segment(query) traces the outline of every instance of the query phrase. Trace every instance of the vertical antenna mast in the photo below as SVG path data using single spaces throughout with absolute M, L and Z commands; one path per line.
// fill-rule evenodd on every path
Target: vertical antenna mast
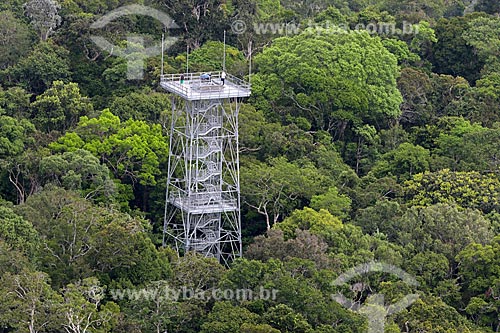
M 224 43 L 223 64 L 223 71 L 226 71 L 226 32 L 224 29 Z
M 165 36 L 166 35 L 162 34 L 162 38 L 161 53 L 162 51 L 161 58 L 161 76 L 165 75 L 164 74 L 164 42 Z
M 253 44 L 251 39 L 249 42 L 249 74 L 248 81 L 250 85 L 251 83 L 252 65 L 252 56 Z
M 186 74 L 189 73 L 189 45 L 187 45 L 186 63 Z

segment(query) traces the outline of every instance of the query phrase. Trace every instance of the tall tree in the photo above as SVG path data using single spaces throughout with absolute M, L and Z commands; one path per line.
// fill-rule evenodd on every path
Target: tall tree
M 55 44 L 49 40 L 49 41 L 37 44 L 28 56 L 20 60 L 15 66 L 8 69 L 7 73 L 10 81 L 16 83 L 30 92 L 40 94 L 50 87 L 54 81 L 58 80 L 67 81 L 71 75 L 68 58 L 69 52 L 64 48 Z
M 273 111 L 284 118 L 288 115 L 306 117 L 313 125 L 313 129 L 324 129 L 335 133 L 341 137 L 349 124 L 378 123 L 397 118 L 400 114 L 399 106 L 402 100 L 401 95 L 396 86 L 396 79 L 399 73 L 395 56 L 385 49 L 379 38 L 370 36 L 367 32 L 350 32 L 340 31 L 336 33 L 307 30 L 299 35 L 275 39 L 272 46 L 265 49 L 256 59 L 258 71 L 253 80 L 253 86 L 257 107 L 269 112 Z
M 184 33 L 184 42 L 189 46 L 191 50 L 201 47 L 205 41 L 212 40 L 221 40 L 224 31 L 228 26 L 227 7 L 221 5 L 220 1 L 211 0 L 207 1 L 187 0 L 177 1 L 179 0 L 154 0 L 166 8 L 173 17 L 177 25 L 181 28 Z
M 100 284 L 99 280 L 95 277 L 85 279 L 74 284 L 70 284 L 63 288 L 64 305 L 62 307 L 62 311 L 64 318 L 62 321 L 62 326 L 67 333 L 83 333 L 87 332 L 106 333 L 110 332 L 116 323 L 120 309 L 114 302 L 105 302 L 104 288 Z
M 459 207 L 455 205 L 439 204 L 421 208 L 413 207 L 406 212 L 399 221 L 398 230 L 398 242 L 405 248 L 411 256 L 421 252 L 430 251 L 446 256 L 451 263 L 455 262 L 455 256 L 470 244 L 475 243 L 488 244 L 493 238 L 493 234 L 490 222 L 482 216 L 481 212 L 471 209 L 463 210 Z
M 500 24 L 497 18 L 491 17 L 480 17 L 468 22 L 469 28 L 464 32 L 463 37 L 468 44 L 474 48 L 480 59 L 486 63 L 485 71 L 498 71 L 500 68 L 500 63 L 498 59 L 500 52 Z
M 302 202 L 307 202 L 313 195 L 318 194 L 327 189 L 331 180 L 324 176 L 312 165 L 305 165 L 301 167 L 299 165 L 288 162 L 285 157 L 271 159 L 269 165 L 253 160 L 246 162 L 243 167 L 241 175 L 243 187 L 242 193 L 244 193 L 244 202 L 265 218 L 267 229 L 269 230 L 273 224 L 277 222 L 287 214 L 295 209 L 300 207 Z
M 31 104 L 34 115 L 34 121 L 38 129 L 47 132 L 54 130 L 59 131 L 63 133 L 76 125 L 80 117 L 90 115 L 93 110 L 93 106 L 88 98 L 81 95 L 77 83 L 68 83 L 66 84 L 62 81 L 54 81 L 49 89 L 42 94 L 36 97 L 36 101 Z
M 26 203 L 18 208 L 21 215 L 33 224 L 41 237 L 44 251 L 40 251 L 41 268 L 50 274 L 53 284 L 60 287 L 66 284 L 98 274 L 107 281 L 114 279 L 138 284 L 164 278 L 170 267 L 165 259 L 164 255 L 158 252 L 148 235 L 151 230 L 149 223 L 141 218 L 134 218 L 127 214 L 117 212 L 115 208 L 94 205 L 74 192 L 56 188 L 49 188 L 44 191 L 29 198 Z
M 38 233 L 33 227 L 33 225 L 14 212 L 11 208 L 0 206 L 0 240 L 2 240 L 13 249 L 26 255 L 27 257 L 32 258 L 36 255 L 40 245 L 40 239 Z
M 11 11 L 0 12 L 0 69 L 4 69 L 16 63 L 20 58 L 28 53 L 31 43 L 31 35 L 26 25 L 20 20 L 15 17 Z
M 26 3 L 24 7 L 26 16 L 30 17 L 31 23 L 38 32 L 40 37 L 41 41 L 46 41 L 48 38 L 60 24 L 62 19 L 58 14 L 58 10 L 61 8 L 56 0 L 31 0 Z
M 59 312 L 62 301 L 61 296 L 54 291 L 49 284 L 49 279 L 47 274 L 40 272 L 30 270 L 26 268 L 17 274 L 7 273 L 0 278 L 0 323 L 9 330 L 13 329 L 20 332 L 39 333 L 52 332 L 57 329 L 60 323 L 60 319 Z
M 474 83 L 480 76 L 480 72 L 484 65 L 484 61 L 478 58 L 474 51 L 473 47 L 467 43 L 463 36 L 464 32 L 469 28 L 469 24 L 479 14 L 472 14 L 464 17 L 456 17 L 449 19 L 440 19 L 435 28 L 436 35 L 438 42 L 433 45 L 433 51 L 431 59 L 436 73 L 457 76 L 461 76 L 467 79 L 469 82 Z
M 453 172 L 447 169 L 444 169 L 437 172 L 428 172 L 416 175 L 410 180 L 405 183 L 405 194 L 409 204 L 413 205 L 424 206 L 432 205 L 438 203 L 451 204 L 455 203 L 465 208 L 479 209 L 485 213 L 489 213 L 493 210 L 500 211 L 500 182 L 496 176 L 492 174 L 482 174 L 476 171 L 470 172 Z

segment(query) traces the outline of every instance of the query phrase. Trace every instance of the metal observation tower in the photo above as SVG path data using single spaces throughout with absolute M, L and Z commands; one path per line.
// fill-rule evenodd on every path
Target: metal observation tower
M 161 87 L 174 94 L 172 101 L 172 115 L 170 133 L 170 148 L 167 175 L 166 204 L 164 220 L 164 245 L 174 242 L 177 252 L 196 251 L 225 263 L 241 255 L 241 232 L 238 131 L 238 116 L 241 99 L 251 95 L 250 84 L 223 72 L 161 75 Z

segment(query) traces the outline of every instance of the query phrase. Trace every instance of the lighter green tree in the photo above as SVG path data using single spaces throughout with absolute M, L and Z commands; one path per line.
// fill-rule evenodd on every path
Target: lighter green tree
M 478 54 L 486 63 L 487 71 L 498 71 L 500 68 L 500 62 L 497 60 L 500 53 L 500 23 L 497 18 L 489 17 L 480 17 L 468 23 L 470 27 L 464 32 L 463 37 L 469 45 L 475 48 Z
M 37 96 L 36 101 L 31 104 L 34 114 L 34 121 L 38 129 L 48 132 L 55 130 L 64 132 L 77 124 L 80 117 L 88 115 L 93 112 L 93 107 L 90 101 L 87 97 L 81 95 L 78 84 L 74 83 L 65 83 L 61 81 L 54 81 L 51 87 L 41 95 Z

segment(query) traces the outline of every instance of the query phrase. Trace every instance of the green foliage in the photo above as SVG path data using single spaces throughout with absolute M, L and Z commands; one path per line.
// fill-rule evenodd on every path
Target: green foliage
M 436 37 L 434 29 L 430 25 L 428 21 L 422 21 L 414 27 L 419 31 L 412 40 L 410 45 L 412 50 L 424 55 L 431 52 L 432 44 L 437 42 L 438 40 Z
M 262 161 L 278 156 L 285 156 L 291 161 L 303 159 L 307 156 L 317 164 L 317 159 L 331 159 L 335 158 L 339 162 L 334 164 L 326 163 L 330 168 L 347 168 L 339 156 L 335 154 L 334 148 L 328 142 L 328 150 L 317 142 L 317 138 L 310 133 L 311 124 L 303 117 L 295 118 L 289 117 L 289 124 L 285 125 L 267 119 L 261 110 L 256 110 L 252 105 L 244 104 L 240 110 L 240 146 L 242 151 L 247 155 L 254 156 Z
M 0 279 L 0 322 L 5 329 L 10 330 L 17 330 L 23 332 L 49 332 L 59 326 L 60 322 L 60 305 L 63 298 L 51 289 L 49 283 L 49 279 L 47 274 L 27 269 L 23 269 L 19 274 L 6 273 Z
M 418 293 L 421 299 L 405 310 L 386 319 L 385 332 L 484 333 L 498 331 L 500 279 L 499 201 L 500 102 L 499 27 L 496 16 L 499 1 L 441 0 L 310 0 L 150 1 L 116 0 L 4 0 L 0 7 L 0 332 L 89 332 L 220 332 L 273 333 L 283 332 L 366 333 L 367 319 L 334 302 L 332 281 L 351 267 L 374 260 L 398 266 L 416 278 L 420 286 L 413 288 L 389 274 L 373 273 L 355 277 L 344 291 L 357 304 L 364 304 L 382 314 L 383 309 L 374 303 L 375 293 L 384 295 L 386 306 L 409 293 Z M 130 4 L 147 6 L 170 14 L 181 28 L 168 32 L 181 38 L 165 55 L 165 73 L 184 72 L 188 45 L 190 71 L 221 71 L 223 55 L 222 37 L 226 30 L 226 72 L 245 78 L 252 57 L 252 98 L 239 108 L 239 159 L 241 163 L 241 219 L 246 258 L 236 258 L 228 267 L 194 252 L 177 254 L 171 247 L 159 248 L 169 147 L 167 132 L 172 107 L 181 108 L 159 85 L 161 55 L 150 57 L 141 69 L 143 49 L 154 45 L 165 30 L 161 21 L 139 15 L 120 16 L 98 32 L 90 25 L 112 11 Z M 216 289 L 250 289 L 257 296 L 263 287 L 274 292 L 271 299 L 201 299 L 164 294 L 186 288 L 209 295 Z M 410 24 L 415 33 L 375 34 L 353 31 L 358 24 Z M 119 57 L 116 50 L 101 50 L 89 37 L 97 34 L 132 53 Z M 143 80 L 127 80 L 128 70 L 145 70 Z M 238 35 L 233 32 L 236 19 L 245 22 L 247 30 Z M 144 35 L 144 46 L 125 39 L 129 35 Z M 276 23 L 275 32 L 256 30 Z M 131 292 L 130 297 L 116 297 L 118 292 Z
M 29 17 L 34 28 L 38 31 L 41 41 L 46 41 L 50 35 L 57 27 L 61 22 L 62 18 L 58 15 L 58 11 L 61 7 L 56 0 L 29 0 L 24 6 L 26 16 Z
M 428 291 L 438 286 L 440 282 L 445 280 L 449 274 L 450 263 L 446 256 L 442 254 L 429 251 L 424 251 L 416 254 L 406 265 L 407 272 L 415 276 L 420 285 L 419 289 Z
M 264 315 L 264 320 L 272 326 L 281 331 L 279 332 L 297 332 L 304 333 L 308 332 L 311 328 L 310 324 L 307 321 L 301 314 L 297 313 L 292 309 L 284 304 L 281 304 L 269 309 Z
M 496 13 L 500 12 L 500 7 L 498 2 L 491 0 L 479 0 L 475 6 L 474 9 L 478 11 L 482 11 L 491 14 L 496 14 Z
M 468 245 L 474 243 L 486 244 L 493 239 L 493 235 L 490 222 L 484 218 L 479 211 L 470 209 L 464 210 L 456 206 L 441 204 L 431 206 L 422 208 L 413 207 L 406 212 L 400 219 L 398 227 L 398 243 L 405 247 L 408 252 L 414 254 L 427 251 L 431 251 L 446 256 L 448 260 L 453 261 L 456 255 Z
M 328 210 L 331 214 L 344 220 L 349 216 L 349 214 L 351 203 L 351 199 L 347 196 L 339 193 L 337 187 L 330 187 L 326 193 L 318 195 L 312 196 L 310 206 L 314 209 L 318 211 L 322 209 Z
M 325 261 L 320 254 L 323 250 L 318 242 L 311 238 L 311 247 L 308 251 L 304 249 L 302 255 L 296 254 L 296 258 L 305 256 L 315 262 L 320 266 L 326 264 L 339 270 L 345 269 L 349 267 L 375 258 L 388 262 L 399 264 L 401 260 L 401 250 L 395 245 L 381 239 L 363 234 L 362 229 L 351 224 L 344 224 L 337 218 L 333 216 L 326 210 L 321 210 L 317 212 L 307 207 L 302 210 L 294 212 L 282 222 L 275 225 L 275 229 L 282 230 L 285 238 L 286 239 L 294 238 L 298 244 L 305 239 L 304 234 L 300 235 L 300 230 L 307 230 L 313 235 L 320 236 L 320 239 L 324 239 L 328 245 L 328 253 L 334 254 L 334 261 Z M 258 250 L 264 251 L 274 247 L 268 246 Z M 263 241 L 261 244 L 257 243 L 256 247 L 266 245 Z M 301 248 L 300 244 L 296 248 Z
M 48 156 L 43 158 L 40 162 L 40 177 L 47 183 L 52 183 L 59 187 L 63 187 L 68 190 L 82 191 L 82 194 L 87 198 L 94 198 L 102 200 L 108 200 L 112 199 L 116 191 L 115 184 L 110 177 L 110 170 L 104 165 L 100 164 L 99 159 L 86 150 L 79 149 L 77 150 Z
M 220 264 L 215 258 L 207 258 L 195 252 L 190 252 L 185 254 L 185 256 L 178 258 L 172 262 L 172 270 L 173 272 L 172 281 L 175 285 L 180 287 L 183 286 L 194 289 L 208 290 L 218 285 L 225 272 L 225 267 Z
M 242 307 L 236 307 L 227 302 L 216 302 L 206 321 L 202 326 L 201 333 L 215 333 L 236 332 L 240 332 L 240 327 L 244 324 L 256 324 L 259 316 Z
M 259 71 L 253 80 L 257 106 L 265 111 L 272 110 L 279 114 L 284 112 L 306 117 L 316 129 L 330 129 L 329 125 L 335 121 L 359 123 L 398 117 L 401 96 L 396 87 L 397 67 L 397 59 L 383 47 L 380 39 L 372 37 L 367 33 L 351 32 L 316 34 L 312 31 L 306 31 L 294 37 L 276 39 L 271 47 L 266 48 L 256 59 Z M 275 108 L 276 103 L 284 107 Z
M 35 130 L 34 126 L 28 120 L 24 119 L 20 121 L 8 116 L 0 116 L 0 159 L 4 159 L 9 157 L 13 157 L 22 153 L 25 149 L 28 143 L 32 142 L 32 138 L 30 136 Z
M 76 125 L 80 117 L 88 115 L 93 112 L 93 107 L 88 98 L 81 96 L 79 88 L 76 83 L 70 83 L 66 84 L 61 81 L 54 81 L 51 87 L 42 94 L 36 97 L 36 101 L 31 104 L 34 115 L 34 122 L 38 129 L 47 132 L 54 130 L 64 132 L 70 129 Z
M 119 307 L 115 303 L 111 302 L 104 303 L 104 289 L 97 278 L 87 278 L 75 284 L 70 284 L 65 287 L 63 291 L 64 303 L 62 309 L 65 319 L 63 326 L 67 331 L 76 332 L 83 330 L 91 330 L 97 333 L 105 333 L 110 332 L 117 321 L 117 317 L 120 311 Z
M 169 96 L 165 94 L 152 91 L 148 88 L 143 91 L 130 93 L 125 96 L 117 96 L 110 105 L 110 111 L 119 117 L 122 122 L 130 119 L 146 121 L 152 123 L 167 123 L 171 107 L 170 103 Z
M 4 69 L 17 63 L 21 57 L 25 56 L 29 51 L 31 44 L 31 35 L 26 25 L 20 20 L 16 18 L 12 12 L 8 11 L 0 11 L 0 70 Z
M 0 206 L 0 240 L 4 241 L 5 244 L 31 258 L 33 258 L 39 249 L 40 243 L 39 235 L 32 225 L 14 212 L 13 210 L 7 207 Z
M 414 174 L 424 172 L 429 170 L 430 151 L 420 146 L 415 146 L 410 143 L 403 143 L 395 149 L 383 155 L 374 166 L 371 171 L 376 177 L 381 178 L 385 176 L 396 176 L 401 179 L 410 179 Z
M 28 94 L 23 88 L 17 87 L 12 87 L 4 91 L 0 87 L 0 113 L 5 112 L 5 115 L 21 120 L 30 117 L 31 113 L 29 107 L 30 109 L 30 100 L 31 94 Z
M 498 89 L 500 82 L 499 74 L 495 72 L 486 74 L 485 76 L 476 82 L 476 86 L 468 90 L 464 96 L 463 100 L 457 101 L 451 105 L 457 109 L 457 113 L 473 121 L 482 123 L 484 125 L 490 127 L 494 127 L 496 122 L 500 122 L 500 116 L 497 110 L 500 104 Z
M 292 258 L 298 258 L 307 259 L 315 262 L 318 267 L 323 268 L 328 267 L 330 260 L 326 254 L 328 246 L 320 237 L 313 235 L 307 230 L 295 230 L 295 238 L 285 240 L 284 234 L 282 230 L 270 229 L 265 236 L 259 236 L 255 237 L 254 241 L 248 248 L 245 254 L 248 258 L 262 261 L 266 261 L 272 258 L 278 259 L 282 261 L 290 260 Z M 281 228 L 281 223 L 275 226 Z
M 271 225 L 279 221 L 281 217 L 298 208 L 301 202 L 309 200 L 316 194 L 320 193 L 322 189 L 327 188 L 331 181 L 326 177 L 319 173 L 317 169 L 309 163 L 302 166 L 289 162 L 283 157 L 270 159 L 269 165 L 253 160 L 246 162 L 243 166 L 241 172 L 241 178 L 244 185 L 242 193 L 244 193 L 244 201 L 252 208 L 265 217 L 268 231 L 271 227 Z
M 394 201 L 384 200 L 380 200 L 373 205 L 358 211 L 358 213 L 353 222 L 362 228 L 365 233 L 372 234 L 382 233 L 386 235 L 389 241 L 395 241 L 398 230 L 398 218 L 402 215 L 404 211 L 398 203 Z
M 163 277 L 168 266 L 160 253 L 158 253 L 147 234 L 150 229 L 146 221 L 118 212 L 112 208 L 99 207 L 84 199 L 79 197 L 76 193 L 60 189 L 51 189 L 29 198 L 27 202 L 19 208 L 20 213 L 27 221 L 31 222 L 39 234 L 45 251 L 40 253 L 40 258 L 43 270 L 50 274 L 53 284 L 59 286 L 87 277 L 94 271 L 101 272 L 103 279 L 128 279 L 134 283 L 138 284 Z
M 271 325 L 263 324 L 254 325 L 252 324 L 245 323 L 240 326 L 240 332 L 243 333 L 279 333 L 280 331 L 270 326 Z
M 467 304 L 465 310 L 474 320 L 479 325 L 488 326 L 494 329 L 498 323 L 497 321 L 499 310 L 499 305 L 495 295 L 499 293 L 499 286 L 500 276 L 498 271 L 498 267 L 500 258 L 500 239 L 498 236 L 488 245 L 472 244 L 466 248 L 457 256 L 457 260 L 460 264 L 460 276 L 464 283 L 462 296 L 465 304 Z
M 157 176 L 161 174 L 160 166 L 168 155 L 168 146 L 167 141 L 163 136 L 160 124 L 150 125 L 145 122 L 130 119 L 122 123 L 119 118 L 106 109 L 101 114 L 98 118 L 90 118 L 83 116 L 74 132 L 69 132 L 50 147 L 56 151 L 73 151 L 79 149 L 87 150 L 104 162 L 117 178 L 133 184 L 137 182 L 144 185 L 155 185 Z
M 449 167 L 461 171 L 471 171 L 475 170 L 483 172 L 497 171 L 498 167 L 495 156 L 497 141 L 496 139 L 500 133 L 497 128 L 485 128 L 477 124 L 472 124 L 468 121 L 458 118 L 442 118 L 440 124 L 448 127 L 443 130 L 435 141 L 437 145 L 437 151 L 440 156 L 436 159 L 436 163 L 443 163 L 445 167 Z
M 386 177 L 378 179 L 369 174 L 361 179 L 362 180 L 350 189 L 349 190 L 349 195 L 353 200 L 353 206 L 355 210 L 364 208 L 375 205 L 380 200 L 391 200 L 400 197 L 403 193 L 403 188 L 401 184 L 396 181 L 393 177 Z
M 33 269 L 34 266 L 24 254 L 18 251 L 14 250 L 6 243 L 2 240 L 0 240 L 0 275 L 3 276 L 7 273 L 13 274 L 17 274 L 25 269 Z M 4 287 L 0 286 L 0 289 Z
M 412 333 L 424 330 L 435 332 L 451 333 L 454 332 L 480 332 L 473 329 L 471 324 L 466 321 L 456 310 L 442 301 L 438 298 L 430 296 L 417 300 L 408 312 L 397 315 L 397 321 L 401 327 L 408 327 Z
M 434 109 L 433 116 L 435 118 L 443 116 L 451 116 L 461 114 L 456 110 L 457 106 L 457 101 L 461 101 L 467 94 L 470 90 L 469 83 L 461 76 L 456 77 L 448 75 L 442 75 L 432 74 L 431 77 L 432 90 L 430 95 L 432 105 Z
M 340 25 L 342 24 L 347 25 L 347 19 L 338 8 L 334 6 L 331 6 L 326 9 L 317 15 L 315 17 L 315 22 L 320 23 L 326 22 L 327 23 Z
M 433 91 L 432 82 L 428 75 L 421 71 L 411 68 L 402 68 L 401 75 L 398 80 L 398 88 L 401 92 L 403 97 L 403 102 L 401 106 L 402 114 L 400 117 L 400 121 L 404 124 L 419 124 L 430 120 L 433 107 L 429 100 L 430 96 Z
M 441 74 L 445 74 L 464 77 L 470 82 L 474 82 L 479 78 L 479 74 L 485 63 L 477 57 L 472 46 L 469 45 L 463 36 L 469 27 L 469 23 L 478 15 L 468 15 L 463 17 L 456 17 L 449 19 L 440 19 L 437 24 L 435 30 L 438 41 L 433 48 L 432 62 L 434 66 L 434 72 Z
M 101 212 L 102 219 L 106 220 L 107 224 L 94 234 L 93 240 L 94 246 L 93 250 L 87 258 L 90 267 L 99 272 L 102 272 L 100 278 L 104 281 L 114 280 L 123 283 L 128 282 L 136 286 L 140 286 L 148 282 L 166 278 L 170 273 L 170 267 L 165 253 L 156 249 L 150 236 L 151 230 L 151 226 L 148 221 L 140 218 L 134 218 L 127 214 L 120 213 L 111 210 Z
M 223 71 L 224 43 L 213 41 L 208 41 L 201 47 L 193 51 L 189 56 L 189 62 L 190 70 L 195 72 L 200 71 Z M 227 45 L 225 49 L 226 53 L 226 71 L 236 74 L 238 70 L 242 69 L 246 71 L 245 61 L 243 54 L 237 49 Z
M 211 0 L 204 2 L 202 6 L 195 1 L 187 0 L 177 1 L 179 0 L 167 0 L 162 3 L 175 20 L 176 24 L 183 28 L 184 32 L 183 41 L 189 46 L 191 50 L 197 49 L 208 40 L 219 40 L 223 34 L 224 28 L 228 22 L 228 16 L 225 11 L 228 7 L 221 5 L 220 1 Z M 185 47 L 178 53 L 185 52 Z
M 405 194 L 410 205 L 426 206 L 438 203 L 452 204 L 455 203 L 463 207 L 477 209 L 487 213 L 493 210 L 499 211 L 499 196 L 500 182 L 494 175 L 482 174 L 478 172 L 453 172 L 446 169 L 440 171 L 431 173 L 429 172 L 416 175 L 410 180 L 405 183 Z
M 442 16 L 446 10 L 446 4 L 450 4 L 442 0 L 404 0 L 400 1 L 392 0 L 387 0 L 380 2 L 384 5 L 381 7 L 393 13 L 398 13 L 402 17 L 408 19 L 412 21 L 418 21 L 423 19 L 432 18 L 438 18 Z
M 61 46 L 56 45 L 52 42 L 48 41 L 36 45 L 36 46 L 27 57 L 21 59 L 15 66 L 8 69 L 8 73 L 11 73 L 20 86 L 35 94 L 40 94 L 51 86 L 54 81 L 60 80 L 67 81 L 71 75 L 68 59 L 69 52 Z
M 496 67 L 497 69 L 500 64 L 498 62 L 498 55 L 500 51 L 500 39 L 499 35 L 500 31 L 500 25 L 497 19 L 492 17 L 479 17 L 467 23 L 469 24 L 469 28 L 464 32 L 463 37 L 467 44 L 473 47 L 477 53 L 480 59 L 486 63 L 487 69 L 491 70 Z
M 398 60 L 398 64 L 404 64 L 419 61 L 420 57 L 417 54 L 410 51 L 408 44 L 401 40 L 396 39 L 392 38 L 388 38 L 386 39 L 382 39 L 382 43 L 386 49 L 394 55 L 395 55 Z
M 337 232 L 343 227 L 342 223 L 338 218 L 333 216 L 327 211 L 323 209 L 318 212 L 310 208 L 306 207 L 302 210 L 296 210 L 286 219 L 282 222 L 276 225 L 276 228 L 283 230 L 285 237 L 289 238 L 294 236 L 296 229 L 306 230 L 310 230 L 311 233 L 323 236 L 326 238 Z

